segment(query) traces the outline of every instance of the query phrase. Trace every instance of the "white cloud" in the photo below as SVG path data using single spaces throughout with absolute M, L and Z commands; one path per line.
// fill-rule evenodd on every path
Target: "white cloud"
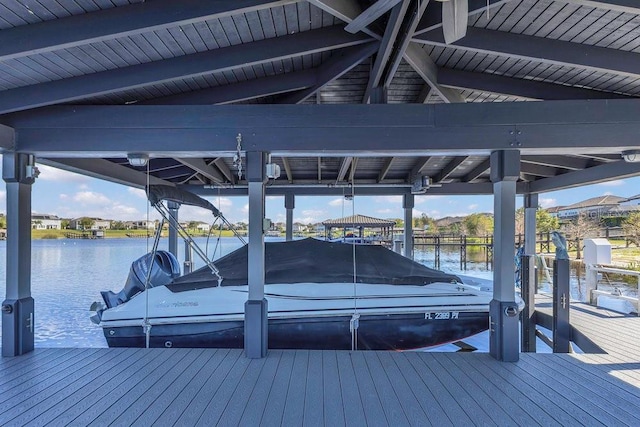
M 348 205 L 350 206 L 351 201 L 349 200 L 347 200 L 342 197 L 331 200 L 328 204 L 329 206 L 336 207 L 340 207 L 344 204 L 345 206 Z
M 6 191 L 2 190 L 0 190 L 0 202 L 4 202 L 6 199 Z
M 624 186 L 625 185 L 625 181 L 623 180 L 611 180 L 613 181 L 602 182 L 595 185 L 601 186 L 614 187 L 620 186 Z
M 241 208 L 241 212 L 244 214 L 248 214 L 249 210 L 249 205 L 248 203 L 246 204 Z
M 39 164 L 37 167 L 40 171 L 39 180 L 59 182 L 63 182 L 84 184 L 89 181 L 89 177 L 82 175 L 70 172 L 44 165 Z
M 557 205 L 557 200 L 553 198 L 540 198 L 539 201 L 539 205 L 544 208 L 552 207 Z
M 138 188 L 131 187 L 127 187 L 127 191 L 129 194 L 142 199 L 146 200 L 147 198 L 145 190 Z
M 84 191 L 74 194 L 73 200 L 79 203 L 86 205 L 108 205 L 112 203 L 110 199 L 104 195 L 100 193 L 89 191 Z
M 392 204 L 396 204 L 402 207 L 403 197 L 398 195 L 399 196 L 377 196 L 373 197 L 374 202 L 379 203 Z
M 395 209 L 386 208 L 384 209 L 380 209 L 376 210 L 377 215 L 378 214 L 385 215 L 390 215 L 395 213 L 398 211 Z
M 83 183 L 78 186 L 78 189 L 83 190 L 89 190 L 89 185 L 84 183 Z
M 470 210 L 474 210 L 477 209 L 479 205 L 477 204 L 472 204 L 468 206 L 469 211 Z
M 62 193 L 59 195 L 59 199 L 64 200 L 68 200 L 69 198 L 70 197 L 66 194 Z

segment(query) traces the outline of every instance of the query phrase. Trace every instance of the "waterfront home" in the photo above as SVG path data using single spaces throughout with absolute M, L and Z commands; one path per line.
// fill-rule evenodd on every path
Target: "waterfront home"
M 81 217 L 79 218 L 74 218 L 69 221 L 69 226 L 68 228 L 76 230 L 107 230 L 111 228 L 111 220 L 107 220 L 99 218 L 88 218 L 92 221 L 90 226 L 83 226 L 83 219 L 87 217 Z
M 37 230 L 57 229 L 61 229 L 61 219 L 55 215 L 43 214 L 31 214 L 31 228 Z
M 570 205 L 557 209 L 557 217 L 561 220 L 571 220 L 581 215 L 585 215 L 591 218 L 600 218 L 602 217 L 613 208 L 615 208 L 622 202 L 628 199 L 627 198 L 612 195 L 605 195 L 592 198 Z

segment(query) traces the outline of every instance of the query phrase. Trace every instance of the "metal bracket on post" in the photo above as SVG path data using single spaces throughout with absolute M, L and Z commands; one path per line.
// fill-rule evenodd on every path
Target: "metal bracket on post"
M 570 353 L 570 348 L 571 329 L 569 315 L 570 310 L 569 271 L 569 259 L 555 259 L 553 266 L 553 340 L 553 353 Z

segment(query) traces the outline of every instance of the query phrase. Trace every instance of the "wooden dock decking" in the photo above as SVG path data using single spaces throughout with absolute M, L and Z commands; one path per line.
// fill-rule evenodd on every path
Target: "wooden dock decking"
M 25 356 L 0 359 L 0 425 L 207 425 L 358 425 L 640 425 L 640 319 L 578 304 L 572 307 L 571 320 L 609 354 L 522 354 L 518 363 L 501 363 L 485 353 L 446 353 L 271 350 L 265 359 L 253 360 L 245 358 L 241 350 L 217 349 L 39 349 Z

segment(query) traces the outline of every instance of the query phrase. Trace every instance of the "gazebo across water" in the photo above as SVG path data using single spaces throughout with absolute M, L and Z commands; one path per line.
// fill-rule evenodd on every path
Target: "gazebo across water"
M 329 220 L 322 222 L 325 229 L 325 238 L 332 239 L 332 229 L 337 228 L 342 230 L 342 238 L 351 237 L 357 237 L 361 239 L 365 237 L 364 233 L 365 229 L 371 229 L 377 240 L 384 241 L 392 239 L 395 221 L 376 218 L 358 214 L 342 218 Z M 348 236 L 351 231 L 352 236 Z

